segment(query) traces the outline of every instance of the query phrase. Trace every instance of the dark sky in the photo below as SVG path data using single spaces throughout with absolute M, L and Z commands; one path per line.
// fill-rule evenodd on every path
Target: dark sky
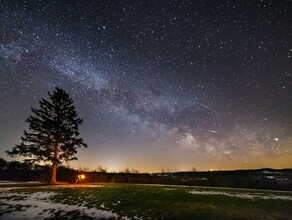
M 78 152 L 79 161 L 70 164 L 75 167 L 88 167 L 93 170 L 99 165 L 118 171 L 130 167 L 141 171 L 180 170 L 190 170 L 194 166 L 197 170 L 272 167 L 277 168 L 292 167 L 292 77 L 291 72 L 292 40 L 292 2 L 283 0 L 239 1 L 112 1 L 56 1 L 23 1 L 3 0 L 0 6 L 0 157 L 8 159 L 5 153 L 20 141 L 23 130 L 28 128 L 25 120 L 30 114 L 30 107 L 38 107 L 38 101 L 57 86 L 66 90 L 73 99 L 79 115 L 85 121 L 80 128 L 81 134 L 90 147 Z

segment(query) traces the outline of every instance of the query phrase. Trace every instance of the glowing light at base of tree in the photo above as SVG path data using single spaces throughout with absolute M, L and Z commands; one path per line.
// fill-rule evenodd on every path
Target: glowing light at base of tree
M 80 175 L 81 180 L 82 179 L 85 179 L 85 175 Z

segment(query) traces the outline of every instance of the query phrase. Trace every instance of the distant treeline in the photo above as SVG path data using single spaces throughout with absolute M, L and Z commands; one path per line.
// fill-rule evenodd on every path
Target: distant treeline
M 180 185 L 203 186 L 223 187 L 246 188 L 260 189 L 283 190 L 292 190 L 292 169 L 283 169 L 279 170 L 269 169 L 247 170 L 224 171 L 190 172 L 183 172 L 141 173 L 128 171 L 116 173 L 109 173 L 105 171 L 97 172 L 83 172 L 59 165 L 57 175 L 57 180 L 62 182 L 75 183 L 77 179 L 78 175 L 84 174 L 86 178 L 81 181 L 84 183 L 126 183 L 149 184 L 163 184 Z M 49 166 L 33 165 L 28 162 L 21 163 L 17 161 L 7 162 L 0 158 L 0 180 L 19 181 L 36 181 L 45 182 L 49 181 L 51 171 Z

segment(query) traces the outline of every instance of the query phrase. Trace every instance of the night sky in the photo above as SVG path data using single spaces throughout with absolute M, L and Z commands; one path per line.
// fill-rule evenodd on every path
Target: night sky
M 191 170 L 194 166 L 197 170 L 242 169 L 269 167 L 276 168 L 292 167 L 292 31 L 292 2 L 287 0 L 263 1 L 151 1 L 146 0 L 128 1 L 69 1 L 55 0 L 24 1 L 1 0 L 0 8 L 0 157 L 10 161 L 5 152 L 19 143 L 23 130 L 29 128 L 25 120 L 31 113 L 30 107 L 38 107 L 38 101 L 57 86 L 64 89 L 73 98 L 77 111 L 84 121 L 80 128 L 81 136 L 90 147 L 78 151 L 79 161 L 69 163 L 76 168 L 80 166 L 95 169 L 99 164 L 111 171 L 123 170 L 127 167 L 149 172 Z

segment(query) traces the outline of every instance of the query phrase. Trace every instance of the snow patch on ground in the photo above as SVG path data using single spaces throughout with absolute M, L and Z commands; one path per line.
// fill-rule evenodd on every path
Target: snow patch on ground
M 165 190 L 172 191 L 176 190 L 177 189 L 171 188 L 165 188 Z
M 3 191 L 7 191 L 17 189 L 21 189 L 26 188 L 28 187 L 6 187 L 4 188 L 0 188 L 0 192 Z
M 219 195 L 233 197 L 245 199 L 263 199 L 267 200 L 271 199 L 282 200 L 292 200 L 292 196 L 280 195 L 265 195 L 258 193 L 251 194 L 247 193 L 233 193 L 229 192 L 211 191 L 201 191 L 193 190 L 188 192 L 191 194 L 200 195 Z
M 8 185 L 12 184 L 10 185 L 21 184 L 39 184 L 39 182 L 32 181 L 28 182 L 18 182 L 12 181 L 0 180 L 0 185 Z
M 50 218 L 54 217 L 54 213 L 61 212 L 61 215 L 65 215 L 69 212 L 79 212 L 83 217 L 85 216 L 97 219 L 106 219 L 110 218 L 121 219 L 129 219 L 126 217 L 120 217 L 115 213 L 111 211 L 101 210 L 94 208 L 88 208 L 83 205 L 72 205 L 54 202 L 50 200 L 51 197 L 57 195 L 57 193 L 48 191 L 47 192 L 22 193 L 10 191 L 0 191 L 0 213 L 5 213 L 2 215 L 0 215 L 0 219 L 13 219 L 17 220 L 24 219 L 41 219 Z M 20 207 L 22 208 L 15 208 Z
M 82 188 L 86 187 L 91 188 L 104 187 L 104 185 L 92 184 L 65 184 L 61 185 L 56 185 L 44 186 L 44 188 Z
M 64 184 L 62 185 L 54 185 L 38 186 L 38 188 L 54 189 L 63 188 L 82 188 L 86 187 L 89 188 L 93 188 L 104 187 L 104 185 L 92 184 Z M 3 191 L 7 191 L 17 189 L 21 189 L 31 187 L 29 182 L 21 183 L 23 185 L 23 184 L 27 184 L 27 187 L 26 185 L 24 186 L 15 186 L 15 184 L 20 184 L 17 182 L 10 182 L 6 181 L 8 182 L 2 185 L 8 186 L 10 187 L 5 187 L 1 188 L 0 186 L 0 192 Z M 1 182 L 0 185 L 1 187 Z

